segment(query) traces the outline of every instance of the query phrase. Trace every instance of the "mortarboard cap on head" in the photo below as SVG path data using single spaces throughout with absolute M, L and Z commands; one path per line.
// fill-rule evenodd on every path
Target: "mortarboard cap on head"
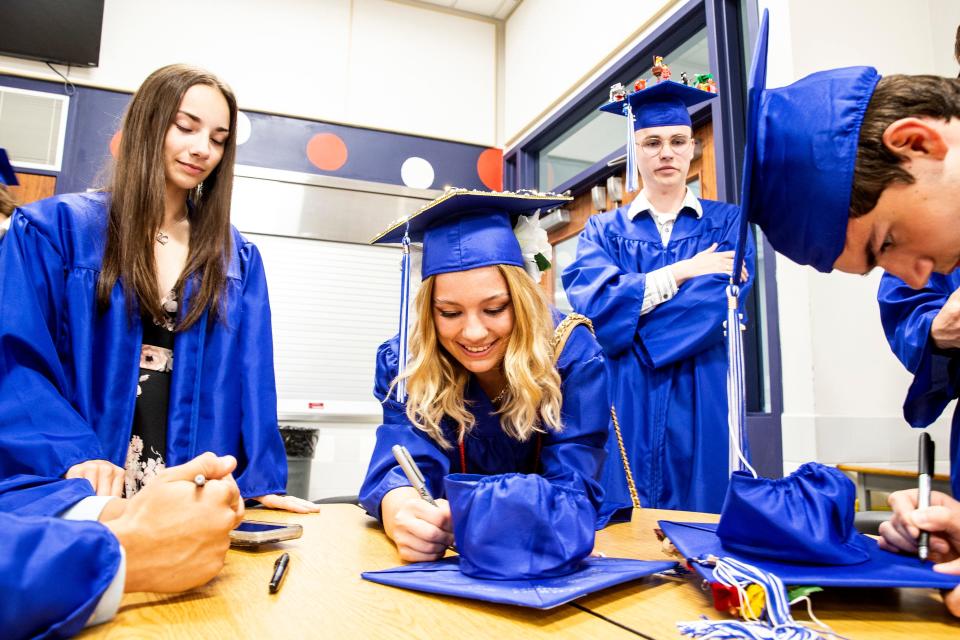
M 550 247 L 545 230 L 539 227 L 539 214 L 571 200 L 571 197 L 533 192 L 490 192 L 461 189 L 451 189 L 410 215 L 394 222 L 384 231 L 372 240 L 371 244 L 401 243 L 404 247 L 401 269 L 399 348 L 399 375 L 403 374 L 408 354 L 408 340 L 410 277 L 409 243 L 417 241 L 423 244 L 421 278 L 496 265 L 512 265 L 524 268 L 538 282 L 541 269 L 549 268 L 548 254 Z M 397 384 L 397 400 L 405 401 L 405 385 L 402 379 Z M 515 231 L 511 223 L 514 217 L 521 218 Z M 531 224 L 527 218 L 533 218 L 536 222 Z
M 0 184 L 11 186 L 17 186 L 19 183 L 13 168 L 8 157 L 6 150 L 0 147 Z
M 861 124 L 880 76 L 873 67 L 850 67 L 817 72 L 783 88 L 766 89 L 767 15 L 765 11 L 748 88 L 747 144 L 745 153 L 741 205 L 750 222 L 758 224 L 775 249 L 797 263 L 812 266 L 822 272 L 829 272 L 844 248 L 855 165 Z
M 630 93 L 625 93 L 615 85 L 611 92 L 611 101 L 601 107 L 600 110 L 626 117 L 627 191 L 634 191 L 638 189 L 636 153 L 634 131 L 654 127 L 685 125 L 693 127 L 688 108 L 717 97 L 718 94 L 669 80 L 664 80 L 644 88 L 640 88 Z
M 530 216 L 547 211 L 572 199 L 554 194 L 489 192 L 452 189 L 411 215 L 394 223 L 374 239 L 373 243 L 402 243 L 406 234 L 410 242 L 423 242 L 423 255 L 421 273 L 423 278 L 449 272 L 464 271 L 481 267 L 502 264 L 524 267 L 525 263 L 522 249 L 513 229 L 512 220 L 521 216 Z
M 689 108 L 710 100 L 716 98 L 717 94 L 670 80 L 665 80 L 625 95 L 623 99 L 609 102 L 601 107 L 600 110 L 619 115 L 627 115 L 627 105 L 629 105 L 634 117 L 633 130 L 655 127 L 683 125 L 692 126 L 692 121 L 689 114 Z

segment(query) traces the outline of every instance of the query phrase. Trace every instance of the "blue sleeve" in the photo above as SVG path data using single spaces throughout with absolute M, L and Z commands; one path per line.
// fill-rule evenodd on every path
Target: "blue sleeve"
M 57 345 L 69 338 L 61 334 L 60 322 L 64 304 L 66 262 L 56 248 L 24 214 L 21 209 L 13 215 L 10 229 L 0 247 L 0 426 L 0 476 L 28 473 L 57 477 L 61 476 L 73 465 L 87 460 L 104 458 L 100 443 L 91 426 L 84 420 L 67 399 L 70 382 L 61 363 Z
M 443 479 L 449 472 L 449 459 L 425 433 L 413 426 L 407 417 L 405 405 L 396 399 L 395 389 L 391 389 L 391 384 L 398 372 L 398 338 L 394 337 L 380 346 L 377 356 L 374 396 L 383 404 L 383 423 L 377 428 L 375 445 L 367 472 L 359 493 L 359 503 L 372 516 L 381 520 L 380 507 L 382 499 L 389 491 L 402 486 L 411 486 L 392 454 L 392 445 L 399 444 L 406 446 L 424 476 L 428 489 L 434 497 L 444 495 Z
M 558 363 L 558 367 L 562 380 L 563 403 L 561 409 L 562 431 L 550 432 L 545 439 L 541 457 L 542 474 L 550 483 L 576 489 L 583 493 L 597 512 L 601 510 L 604 494 L 600 479 L 606 457 L 606 446 L 610 431 L 610 402 L 606 367 L 602 350 L 586 327 L 580 326 L 573 330 Z
M 85 498 L 95 495 L 91 485 L 86 479 L 70 479 L 50 478 L 26 475 L 16 475 L 0 481 L 0 513 L 15 513 L 22 516 L 40 516 L 55 517 Z
M 695 277 L 683 283 L 673 298 L 659 305 L 643 317 L 637 332 L 638 352 L 645 365 L 656 368 L 682 361 L 723 342 L 724 338 L 723 326 L 727 316 L 727 289 L 730 277 L 719 274 L 708 274 Z M 748 244 L 744 262 L 749 274 L 748 280 L 742 285 L 739 296 L 740 310 L 742 314 L 755 276 L 755 246 L 752 232 L 748 237 Z M 737 215 L 730 215 L 723 228 L 721 237 L 717 241 L 717 252 L 734 250 L 739 229 Z
M 0 513 L 0 528 L 3 532 L 3 550 L 0 556 L 0 626 L 5 638 L 67 638 L 80 632 L 95 609 L 100 597 L 110 584 L 119 567 L 121 555 L 118 541 L 106 527 L 96 522 L 65 521 L 54 518 L 26 517 Z
M 562 282 L 573 309 L 593 320 L 599 343 L 608 355 L 616 356 L 630 348 L 634 341 L 644 297 L 646 274 L 622 271 L 609 255 L 599 217 L 595 215 L 589 219 L 579 238 L 575 260 L 563 271 Z
M 247 498 L 265 495 L 286 493 L 287 473 L 287 460 L 277 421 L 277 401 L 273 354 L 273 338 L 266 278 L 260 253 L 252 243 L 246 243 L 240 251 L 244 272 L 242 296 L 240 339 L 242 375 L 241 424 L 242 440 L 247 463 L 243 471 L 236 479 L 242 495 Z
M 925 288 L 914 290 L 894 275 L 883 274 L 877 295 L 884 332 L 895 355 L 914 376 L 903 407 L 905 419 L 914 427 L 926 427 L 937 419 L 949 402 L 958 396 L 958 352 L 954 350 L 946 351 L 937 348 L 930 336 L 932 322 L 955 288 L 953 277 L 934 273 Z

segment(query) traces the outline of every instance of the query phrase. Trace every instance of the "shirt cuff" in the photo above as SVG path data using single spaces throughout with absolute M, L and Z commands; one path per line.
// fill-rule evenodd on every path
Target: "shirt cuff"
M 86 520 L 97 521 L 106 505 L 110 500 L 117 499 L 111 496 L 89 496 L 84 498 L 60 514 L 60 518 L 67 520 Z
M 126 567 L 125 558 L 125 552 L 121 544 L 120 549 L 121 558 L 118 569 L 111 583 L 101 596 L 96 608 L 91 616 L 87 621 L 86 626 L 94 626 L 108 621 L 114 618 L 119 608 L 124 591 L 125 583 L 125 571 Z
M 640 315 L 643 315 L 651 311 L 657 306 L 673 298 L 678 291 L 678 287 L 673 274 L 669 266 L 646 273 L 644 293 L 644 297 L 641 308 Z

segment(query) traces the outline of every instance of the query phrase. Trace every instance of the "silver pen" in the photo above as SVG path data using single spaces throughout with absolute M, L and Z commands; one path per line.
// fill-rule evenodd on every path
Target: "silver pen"
M 935 444 L 927 432 L 923 432 L 919 439 L 919 455 L 918 482 L 919 486 L 918 497 L 918 509 L 925 509 L 930 506 L 931 490 L 931 484 L 934 473 Z M 921 560 L 926 560 L 929 552 L 929 533 L 925 531 L 920 531 L 918 542 L 918 555 Z
M 417 490 L 422 499 L 437 507 L 438 505 L 427 488 L 424 477 L 407 449 L 402 445 L 397 444 L 392 446 L 392 452 L 398 463 L 404 472 L 413 488 Z

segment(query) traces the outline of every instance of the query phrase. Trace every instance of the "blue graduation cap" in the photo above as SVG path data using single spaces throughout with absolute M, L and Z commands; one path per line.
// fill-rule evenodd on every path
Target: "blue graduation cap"
M 799 264 L 810 265 L 822 272 L 829 272 L 844 248 L 859 134 L 863 118 L 880 76 L 873 67 L 850 67 L 817 72 L 783 88 L 766 90 L 767 25 L 768 17 L 765 10 L 748 88 L 747 140 L 740 203 L 750 222 L 758 224 L 775 249 Z M 742 227 L 742 236 L 746 234 L 746 219 Z
M 402 243 L 399 349 L 398 360 L 401 374 L 407 360 L 409 312 L 410 268 L 409 246 L 411 242 L 423 242 L 423 253 L 421 271 L 422 278 L 445 273 L 462 271 L 500 264 L 526 267 L 526 259 L 512 227 L 512 219 L 521 216 L 532 216 L 555 207 L 573 198 L 550 193 L 526 192 L 490 192 L 461 189 L 449 189 L 442 195 L 410 215 L 396 221 L 372 240 L 370 244 Z M 402 380 L 397 385 L 397 399 L 405 400 L 405 386 Z
M 776 575 L 784 584 L 847 587 L 915 587 L 951 589 L 960 584 L 960 576 L 935 572 L 931 562 L 882 550 L 874 539 L 856 532 L 853 522 L 855 490 L 851 481 L 837 469 L 814 463 L 808 463 L 786 478 L 777 480 L 751 478 L 743 474 L 735 474 L 732 479 L 719 524 L 660 521 L 661 530 L 704 579 L 714 581 L 712 559 L 729 557 Z
M 6 151 L 6 150 L 0 147 L 0 184 L 8 186 L 17 186 L 19 183 Z
M 461 559 L 456 556 L 439 561 L 416 563 L 380 571 L 364 572 L 360 577 L 376 583 L 423 592 L 540 609 L 549 609 L 603 589 L 676 568 L 677 563 L 670 561 L 648 561 L 612 558 L 587 558 L 582 562 L 578 571 L 566 575 L 537 579 L 493 580 L 470 577 L 460 570 Z
M 640 89 L 628 94 L 622 94 L 614 90 L 610 94 L 616 97 L 599 109 L 603 111 L 627 117 L 627 152 L 626 187 L 627 191 L 636 191 L 638 187 L 636 153 L 634 131 L 645 128 L 682 125 L 693 126 L 689 113 L 689 108 L 717 97 L 717 94 L 669 80 L 664 80 L 646 88 Z
M 435 562 L 418 563 L 387 570 L 363 573 L 362 577 L 370 581 L 420 591 L 544 609 L 553 607 L 607 587 L 675 568 L 676 562 L 588 557 L 594 545 L 596 513 L 589 499 L 578 489 L 554 484 L 539 475 L 513 473 L 490 476 L 453 474 L 446 477 L 444 483 L 450 506 L 458 557 Z

